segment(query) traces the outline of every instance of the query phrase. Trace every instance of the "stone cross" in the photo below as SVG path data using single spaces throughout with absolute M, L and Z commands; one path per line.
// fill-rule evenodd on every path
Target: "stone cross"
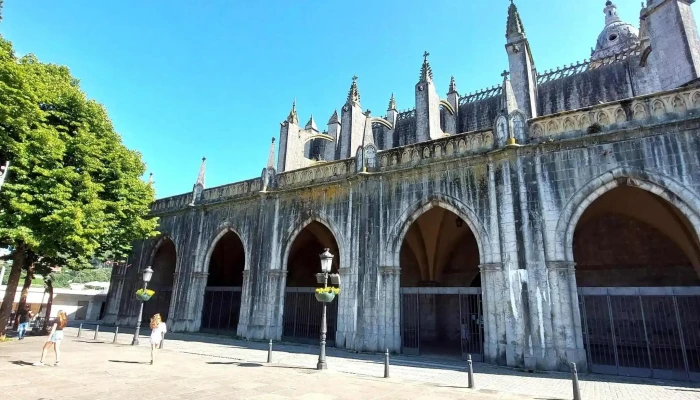
M 430 52 L 429 54 L 426 50 L 423 55 L 425 61 L 427 61 L 427 59 L 430 54 Z
M 501 75 L 503 78 L 507 78 L 509 75 L 509 71 L 505 70 L 504 71 Z

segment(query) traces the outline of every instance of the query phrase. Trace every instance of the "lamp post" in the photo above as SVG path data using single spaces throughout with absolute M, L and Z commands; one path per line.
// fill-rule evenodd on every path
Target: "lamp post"
M 338 274 L 330 274 L 332 264 L 333 256 L 327 247 L 321 255 L 320 253 L 321 268 L 322 272 L 316 275 L 318 283 L 322 283 L 326 289 L 328 286 L 328 279 L 330 276 L 331 283 L 340 286 L 340 278 Z M 317 366 L 317 370 L 323 370 L 327 369 L 326 357 L 326 353 L 327 315 L 327 306 L 326 302 L 323 302 L 320 338 L 320 351 Z
M 139 336 L 141 323 L 143 312 L 144 305 L 144 301 L 142 299 L 140 306 L 135 332 L 132 341 L 132 345 L 139 345 Z M 152 277 L 153 271 L 149 265 L 143 272 L 143 280 L 144 284 L 143 288 L 144 294 L 146 290 L 148 282 L 150 281 Z
M 9 170 L 10 164 L 9 160 L 8 162 L 7 160 L 4 166 L 0 166 L 0 189 L 1 189 L 4 183 Z

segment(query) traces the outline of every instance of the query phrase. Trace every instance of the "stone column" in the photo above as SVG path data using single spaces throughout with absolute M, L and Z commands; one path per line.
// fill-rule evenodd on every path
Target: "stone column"
M 237 336 L 242 337 L 247 337 L 248 331 L 249 318 L 250 308 L 250 298 L 251 294 L 250 285 L 251 285 L 250 278 L 250 269 L 243 270 L 243 282 L 241 290 L 241 303 L 239 315 L 239 320 L 237 328 Z
M 267 285 L 263 286 L 267 288 L 266 292 L 270 296 L 266 296 L 267 300 L 262 313 L 251 312 L 251 325 L 265 327 L 262 338 L 266 339 L 269 338 L 277 340 L 281 339 L 283 331 L 283 318 L 287 270 L 274 269 L 267 272 Z
M 190 306 L 189 314 L 193 316 L 192 322 L 188 327 L 188 331 L 195 332 L 200 330 L 203 308 L 204 297 L 209 275 L 208 272 L 202 271 L 197 271 L 192 273 L 192 284 L 190 288 L 190 301 L 188 302 Z
M 400 352 L 401 348 L 401 304 L 400 281 L 400 268 L 392 266 L 382 266 L 380 270 L 379 314 L 378 339 L 378 352 L 387 349 L 392 352 Z
M 587 367 L 586 353 L 583 345 L 582 328 L 575 275 L 575 263 L 566 261 L 547 261 L 547 267 L 552 309 L 552 319 L 554 335 L 553 342 L 557 363 L 553 368 L 564 371 L 569 371 L 569 362 L 575 362 L 580 370 L 585 371 Z
M 338 309 L 336 337 L 335 346 L 339 348 L 347 348 L 352 349 L 355 342 L 357 308 L 359 299 L 357 293 L 357 275 L 353 272 L 353 268 L 339 268 L 339 273 L 341 281 Z
M 506 346 L 507 342 L 506 329 L 506 316 L 504 308 L 505 303 L 503 298 L 504 294 L 503 263 L 491 263 L 479 265 L 481 275 L 482 285 L 482 310 L 484 322 L 484 361 L 499 365 L 506 365 Z

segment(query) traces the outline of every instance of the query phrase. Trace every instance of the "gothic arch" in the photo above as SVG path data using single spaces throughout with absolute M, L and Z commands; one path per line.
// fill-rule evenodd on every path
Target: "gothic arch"
M 398 266 L 400 262 L 400 252 L 403 241 L 411 225 L 423 214 L 433 208 L 440 207 L 452 212 L 461 218 L 467 225 L 475 236 L 479 251 L 480 263 L 483 264 L 491 262 L 492 254 L 490 240 L 487 233 L 476 214 L 470 207 L 458 200 L 450 196 L 442 195 L 433 195 L 409 207 L 401 214 L 396 223 L 390 230 L 386 248 L 390 251 L 389 255 L 392 265 Z
M 338 245 L 338 249 L 340 253 L 340 266 L 346 265 L 349 256 L 345 247 L 345 240 L 339 228 L 332 221 L 324 215 L 316 212 L 314 216 L 309 217 L 302 221 L 297 220 L 297 222 L 292 224 L 286 235 L 282 245 L 283 250 L 281 254 L 281 271 L 287 271 L 287 265 L 290 252 L 296 238 L 305 228 L 313 222 L 317 222 L 325 226 L 330 231 Z
M 206 253 L 204 253 L 204 257 L 200 260 L 201 262 L 203 272 L 208 272 L 211 256 L 219 241 L 225 235 L 230 232 L 234 233 L 242 243 L 245 256 L 245 270 L 250 270 L 250 257 L 247 242 L 245 237 L 241 235 L 239 230 L 235 229 L 230 222 L 225 222 L 218 226 L 217 231 L 218 233 L 206 242 Z
M 562 210 L 555 230 L 553 260 L 568 261 L 574 261 L 573 254 L 573 239 L 576 226 L 582 214 L 591 203 L 604 194 L 624 184 L 619 181 L 620 178 L 633 179 L 636 187 L 647 191 L 660 197 L 676 208 L 690 223 L 696 238 L 700 238 L 700 211 L 692 205 L 700 205 L 700 198 L 677 182 L 670 178 L 647 171 L 642 171 L 630 168 L 616 168 L 590 181 L 575 193 Z
M 171 235 L 166 233 L 167 234 L 162 234 L 154 241 L 149 254 L 147 266 L 152 265 L 158 250 L 166 241 L 171 241 L 175 249 L 176 258 L 179 259 L 179 254 L 178 247 L 175 242 L 176 241 L 172 239 Z M 144 266 L 139 266 L 142 267 Z M 176 268 L 177 270 L 177 265 Z

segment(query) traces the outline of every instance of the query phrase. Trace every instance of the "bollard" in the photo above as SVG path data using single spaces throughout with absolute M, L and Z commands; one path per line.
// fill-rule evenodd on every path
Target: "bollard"
M 114 336 L 113 343 L 116 343 L 117 341 L 119 327 L 117 326 L 116 325 Z
M 273 341 L 271 340 L 270 339 L 269 344 L 267 359 L 267 363 L 272 363 L 272 351 Z
M 384 378 L 390 378 L 390 358 L 388 348 L 385 353 L 384 373 Z
M 573 392 L 573 400 L 581 400 L 580 388 L 579 387 L 578 374 L 576 364 L 572 362 L 571 364 L 570 362 L 572 378 Z
M 474 382 L 473 369 L 473 365 L 471 355 L 468 355 L 467 361 L 468 365 L 468 388 L 472 389 L 475 388 Z
M 79 338 L 81 337 L 82 327 L 82 322 L 79 326 L 79 329 L 77 337 Z
M 99 325 L 97 325 L 96 328 L 94 338 L 93 340 L 97 340 L 99 331 Z

